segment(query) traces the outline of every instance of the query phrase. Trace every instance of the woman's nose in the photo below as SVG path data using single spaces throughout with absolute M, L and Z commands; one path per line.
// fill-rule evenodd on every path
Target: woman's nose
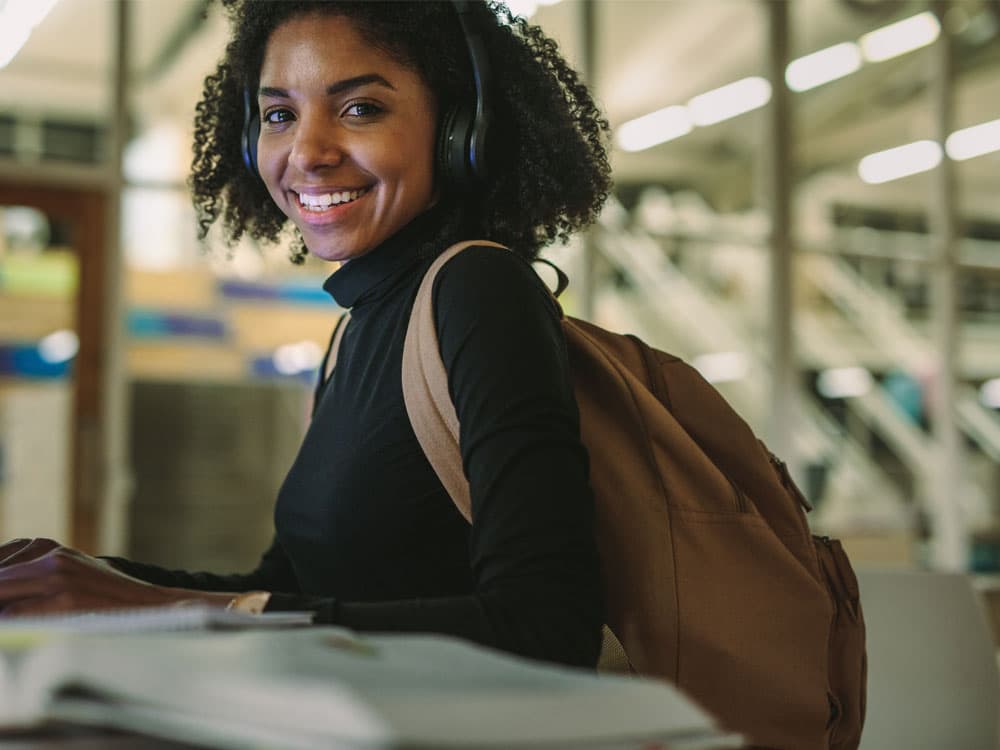
M 296 125 L 294 139 L 289 160 L 300 171 L 309 172 L 326 167 L 339 165 L 344 160 L 344 149 L 339 137 L 335 123 L 331 123 L 328 118 L 315 115 L 301 115 Z

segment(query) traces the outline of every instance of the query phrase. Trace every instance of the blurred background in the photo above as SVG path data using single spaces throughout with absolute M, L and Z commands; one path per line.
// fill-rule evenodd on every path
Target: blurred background
M 842 537 L 856 564 L 996 573 L 1000 557 L 1000 1 L 968 0 L 930 4 L 913 0 L 699 0 L 546 0 L 511 4 L 549 32 L 591 85 L 612 126 L 616 190 L 600 223 L 587 237 L 546 253 L 571 274 L 568 311 L 685 357 L 713 382 L 788 465 L 815 508 L 810 519 L 817 532 Z M 176 566 L 231 570 L 251 567 L 270 538 L 272 501 L 307 423 L 311 384 L 339 310 L 320 287 L 332 265 L 291 266 L 287 248 L 197 241 L 187 187 L 194 105 L 226 42 L 222 9 L 201 0 L 0 0 L 0 537 L 54 536 L 90 550 Z

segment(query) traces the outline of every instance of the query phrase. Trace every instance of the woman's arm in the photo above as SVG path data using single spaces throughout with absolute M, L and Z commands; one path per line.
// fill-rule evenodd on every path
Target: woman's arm
M 60 612 L 204 602 L 226 606 L 237 593 L 253 590 L 297 591 L 297 587 L 288 561 L 276 541 L 265 555 L 256 570 L 248 574 L 226 576 L 170 570 L 117 558 L 96 558 L 48 539 L 21 539 L 0 545 L 0 616 L 31 615 Z
M 116 557 L 105 557 L 101 558 L 115 569 L 125 574 L 156 585 L 194 590 L 236 592 L 255 590 L 280 591 L 293 593 L 299 591 L 293 569 L 278 540 L 274 539 L 270 547 L 263 555 L 256 569 L 248 573 L 220 574 L 169 569 Z
M 224 606 L 232 599 L 232 594 L 187 591 L 155 585 L 123 574 L 103 561 L 48 539 L 21 540 L 0 544 L 0 617 L 49 614 L 76 611 L 170 605 L 205 601 Z

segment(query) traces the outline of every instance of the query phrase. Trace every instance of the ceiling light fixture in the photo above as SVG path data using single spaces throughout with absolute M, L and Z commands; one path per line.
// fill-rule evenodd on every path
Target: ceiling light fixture
M 742 352 L 729 351 L 731 352 L 717 352 L 704 354 L 694 357 L 691 362 L 692 366 L 710 383 L 720 383 L 736 381 L 745 378 L 750 368 L 749 358 Z
M 932 12 L 927 11 L 881 28 L 864 35 L 858 40 L 865 59 L 870 62 L 881 62 L 933 43 L 940 34 L 940 23 Z
M 949 158 L 956 160 L 964 160 L 1000 150 L 1000 119 L 998 119 L 956 131 L 947 138 L 945 148 Z
M 658 110 L 620 125 L 616 133 L 617 144 L 624 150 L 630 152 L 639 151 L 678 138 L 692 131 L 693 125 L 689 110 L 683 106 L 677 105 Z
M 867 184 L 880 184 L 933 169 L 940 163 L 943 155 L 941 147 L 935 140 L 922 140 L 868 155 L 859 161 L 858 172 L 861 179 Z
M 0 0 L 0 70 L 9 64 L 26 43 L 32 31 L 49 13 L 57 0 Z
M 788 86 L 792 91 L 799 92 L 805 91 L 853 73 L 862 66 L 861 50 L 854 42 L 844 42 L 794 60 L 786 68 L 785 79 Z
M 692 120 L 696 125 L 703 126 L 715 124 L 761 107 L 769 102 L 771 95 L 771 84 L 767 79 L 760 77 L 749 77 L 694 97 L 687 103 Z
M 785 81 L 791 91 L 802 92 L 854 73 L 866 62 L 880 62 L 933 43 L 940 34 L 940 25 L 935 15 L 927 11 L 870 32 L 862 36 L 857 43 L 844 42 L 794 60 L 786 67 Z M 752 77 L 722 87 L 693 98 L 688 104 L 686 113 L 681 106 L 668 107 L 622 124 L 617 135 L 618 146 L 627 151 L 638 151 L 678 138 L 692 131 L 693 127 L 685 127 L 683 123 L 689 121 L 694 126 L 711 125 L 764 106 L 771 99 L 771 83 L 764 78 Z M 522 3 L 536 7 L 540 0 L 515 0 L 515 4 Z M 653 137 L 653 129 L 662 129 L 662 137 Z M 630 131 L 626 137 L 621 134 L 624 130 Z
M 506 4 L 513 14 L 529 20 L 536 12 L 540 6 L 550 6 L 558 3 L 562 0 L 507 0 Z
M 6 66 L 22 48 L 30 36 L 30 29 L 7 23 L 4 14 L 0 11 L 0 69 Z

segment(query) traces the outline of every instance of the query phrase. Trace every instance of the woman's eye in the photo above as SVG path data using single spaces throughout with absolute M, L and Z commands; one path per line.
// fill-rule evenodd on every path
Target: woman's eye
M 382 108 L 375 104 L 368 102 L 357 102 L 349 105 L 344 112 L 345 115 L 352 118 L 372 118 L 382 113 Z
M 270 124 L 279 124 L 291 121 L 293 118 L 292 113 L 286 109 L 277 108 L 264 112 L 263 117 L 263 122 Z

